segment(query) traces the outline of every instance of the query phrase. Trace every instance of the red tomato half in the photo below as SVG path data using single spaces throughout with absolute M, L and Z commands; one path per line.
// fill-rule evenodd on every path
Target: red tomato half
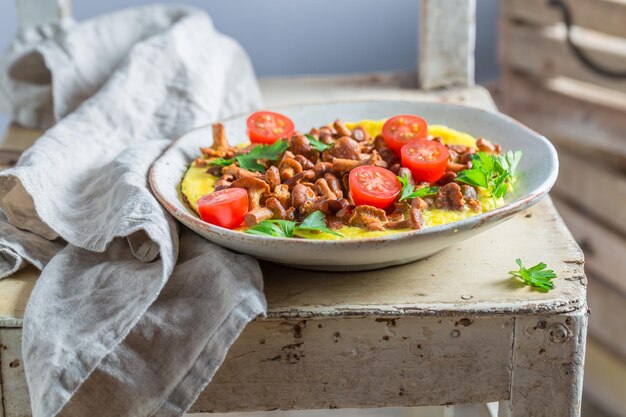
M 242 224 L 244 217 L 248 210 L 248 195 L 246 190 L 242 188 L 229 188 L 213 192 L 213 193 L 204 196 L 198 200 L 197 205 L 200 216 L 204 221 L 225 228 L 232 229 Z
M 397 196 L 401 191 L 401 184 L 395 175 L 390 171 L 381 167 L 369 165 L 364 165 L 356 168 L 350 171 L 349 178 L 350 193 L 354 201 L 355 205 L 368 205 L 383 209 L 391 205 Z
M 292 136 L 295 130 L 293 122 L 286 116 L 278 113 L 267 111 L 260 111 L 254 113 L 248 117 L 247 122 L 248 134 L 252 143 L 271 144 L 282 138 L 288 138 Z
M 384 139 L 387 146 L 399 154 L 402 147 L 406 144 L 413 141 L 423 139 L 427 139 L 428 135 L 428 129 L 426 121 L 418 116 L 410 115 L 398 115 L 387 120 L 383 126 L 382 133 Z
M 404 145 L 401 149 L 401 157 L 402 165 L 410 169 L 414 178 L 418 182 L 427 182 L 431 183 L 440 179 L 444 173 L 448 164 L 449 152 L 447 147 L 435 141 L 429 140 L 420 140 Z

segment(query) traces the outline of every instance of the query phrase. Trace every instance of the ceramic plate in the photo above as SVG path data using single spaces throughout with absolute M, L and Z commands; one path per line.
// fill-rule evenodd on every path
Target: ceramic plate
M 375 238 L 331 241 L 275 238 L 252 235 L 225 229 L 203 222 L 179 197 L 179 184 L 190 162 L 199 155 L 199 147 L 212 144 L 211 125 L 188 132 L 174 142 L 152 166 L 149 177 L 150 185 L 158 200 L 172 215 L 189 228 L 211 241 L 238 252 L 249 254 L 258 258 L 307 269 L 326 270 L 368 270 L 415 261 L 433 254 L 449 246 L 482 232 L 517 213 L 535 204 L 549 192 L 557 177 L 558 161 L 555 149 L 547 139 L 507 116 L 469 107 L 438 103 L 390 101 L 371 101 L 300 105 L 273 109 L 289 116 L 300 130 L 329 123 L 340 117 L 343 121 L 357 121 L 363 119 L 380 119 L 399 114 L 416 114 L 426 119 L 429 124 L 442 124 L 478 137 L 483 136 L 502 145 L 504 150 L 522 150 L 524 154 L 518 170 L 521 174 L 514 192 L 507 195 L 504 207 L 453 223 L 420 230 Z M 246 126 L 247 114 L 223 120 L 230 143 L 247 141 Z

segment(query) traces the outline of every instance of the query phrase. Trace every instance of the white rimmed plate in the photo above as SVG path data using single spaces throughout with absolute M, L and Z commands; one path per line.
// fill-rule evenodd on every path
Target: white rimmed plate
M 481 232 L 535 204 L 549 192 L 558 175 L 558 159 L 555 149 L 547 139 L 507 116 L 470 107 L 441 103 L 398 101 L 368 101 L 297 105 L 273 109 L 290 117 L 301 131 L 331 122 L 338 118 L 347 121 L 356 121 L 364 119 L 381 119 L 400 114 L 416 114 L 426 119 L 429 124 L 442 124 L 478 137 L 483 136 L 502 145 L 504 150 L 522 150 L 524 154 L 518 169 L 522 173 L 513 193 L 507 194 L 504 207 L 450 224 L 375 238 L 336 240 L 331 241 L 275 238 L 252 235 L 225 229 L 204 222 L 179 198 L 179 184 L 190 162 L 199 155 L 199 148 L 212 144 L 211 126 L 195 129 L 178 138 L 151 167 L 149 181 L 154 194 L 168 212 L 189 228 L 211 241 L 238 252 L 249 254 L 258 258 L 307 269 L 326 270 L 367 270 L 416 261 Z M 227 136 L 232 144 L 247 141 L 246 114 L 223 120 Z

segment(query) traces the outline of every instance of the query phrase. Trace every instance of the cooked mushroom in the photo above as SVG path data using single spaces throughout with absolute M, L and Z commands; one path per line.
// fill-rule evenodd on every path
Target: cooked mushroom
M 469 168 L 466 166 L 468 165 L 452 162 L 448 162 L 446 170 L 448 171 L 455 172 L 459 172 Z
M 296 184 L 293 188 L 291 195 L 292 199 L 291 203 L 294 208 L 298 209 L 301 213 L 305 210 L 307 205 L 312 204 L 312 203 L 316 196 L 315 192 L 311 188 L 301 184 Z
M 326 173 L 330 172 L 332 169 L 332 163 L 328 162 L 327 162 L 318 161 L 315 165 L 313 169 L 317 178 L 321 177 Z
M 399 167 L 398 174 L 396 174 L 400 177 L 405 177 L 408 179 L 408 183 L 413 186 L 415 185 L 415 181 L 413 177 L 412 173 L 409 169 L 405 167 L 401 167 L 400 169 Z
M 347 200 L 343 199 L 339 199 L 341 200 L 329 200 L 327 201 L 328 211 L 333 214 L 337 213 L 340 210 L 348 204 Z M 345 204 L 341 201 L 345 201 Z
M 335 214 L 337 218 L 347 223 L 350 218 L 351 217 L 355 207 L 351 204 L 347 204 L 342 208 L 338 211 Z
M 448 210 L 462 210 L 464 206 L 465 201 L 461 192 L 461 188 L 458 184 L 454 183 L 450 183 L 446 185 L 441 187 L 440 187 L 436 195 L 435 204 L 438 208 Z
M 405 219 L 403 218 L 401 219 L 387 222 L 385 225 L 385 228 L 394 230 L 401 229 L 406 229 L 411 228 L 412 224 L 410 219 Z
M 326 214 L 327 214 L 331 212 L 329 206 L 329 200 L 326 199 L 322 197 L 312 202 L 312 204 L 305 205 L 305 209 L 304 210 L 307 215 L 316 211 L 321 211 Z
M 428 203 L 423 199 L 419 197 L 416 197 L 418 198 L 414 198 L 411 202 L 411 206 L 414 208 L 416 208 L 419 210 L 426 210 L 424 209 L 428 208 Z
M 370 230 L 383 230 L 385 225 L 388 221 L 385 211 L 376 207 L 365 205 L 360 205 L 355 208 L 349 220 L 349 224 L 353 226 L 360 227 Z
M 279 171 L 275 166 L 271 166 L 266 172 L 265 175 L 265 179 L 269 186 L 271 191 L 272 191 L 281 183 L 281 179 Z
M 414 207 L 410 209 L 410 215 L 411 227 L 416 230 L 421 229 L 424 223 L 424 221 L 421 210 L 418 209 Z
M 319 129 L 319 140 L 326 144 L 330 144 L 330 143 L 334 142 L 333 133 L 332 129 L 328 126 L 324 126 Z
M 344 122 L 342 120 L 338 119 L 334 122 L 333 127 L 335 128 L 337 135 L 342 136 L 349 136 L 351 135 L 351 131 L 346 127 Z
M 310 181 L 314 179 L 315 177 L 315 172 L 312 170 L 306 170 L 299 173 L 288 179 L 284 182 L 288 187 L 292 188 L 298 183 L 302 181 Z
M 437 182 L 438 185 L 445 185 L 452 182 L 453 181 L 457 178 L 457 174 L 456 173 L 451 171 L 446 171 L 443 175 Z
M 230 188 L 231 184 L 231 182 L 223 178 L 222 178 L 216 182 L 214 188 L 215 191 L 218 191 L 224 189 Z
M 274 215 L 273 218 L 280 219 L 285 219 L 286 215 L 286 211 L 282 204 L 280 202 L 276 197 L 269 197 L 266 201 L 266 207 L 272 211 Z
M 364 142 L 369 141 L 370 137 L 366 130 L 361 127 L 362 126 L 358 126 L 353 129 L 351 136 L 355 141 L 360 142 Z
M 302 135 L 296 134 L 290 138 L 289 143 L 289 148 L 293 153 L 295 155 L 302 155 L 314 162 L 318 161 L 317 160 L 318 154 L 311 146 L 309 141 L 306 137 Z
M 280 174 L 280 178 L 285 181 L 291 178 L 295 175 L 303 171 L 302 165 L 299 162 L 292 158 L 284 158 L 279 165 L 278 170 Z
M 482 137 L 479 137 L 476 142 L 476 146 L 479 150 L 480 151 L 490 154 L 495 153 L 499 153 L 499 149 L 498 151 L 495 145 L 490 141 Z
M 470 185 L 466 184 L 465 184 L 461 186 L 461 192 L 464 198 L 467 199 L 477 199 L 478 195 L 476 189 Z
M 271 196 L 276 198 L 282 206 L 286 208 L 290 207 L 291 203 L 291 196 L 289 188 L 286 184 L 281 184 L 276 186 Z
M 374 149 L 380 152 L 380 151 L 388 149 L 388 147 L 382 135 L 377 135 L 374 140 L 373 145 L 374 145 Z
M 293 158 L 301 165 L 302 169 L 314 169 L 315 166 L 316 165 L 304 156 L 302 155 L 297 155 Z
M 329 187 L 332 191 L 337 197 L 338 198 L 342 198 L 343 196 L 343 191 L 340 183 L 336 176 L 330 173 L 324 173 L 324 178 L 328 184 Z
M 265 176 L 259 173 L 250 171 L 246 169 L 240 167 L 234 164 L 232 164 L 227 166 L 222 169 L 222 175 L 230 175 L 234 178 L 252 178 L 261 179 Z
M 360 159 L 361 153 L 360 147 L 359 143 L 354 140 L 348 136 L 344 136 L 334 142 L 334 144 L 328 151 L 331 156 L 335 158 L 350 159 L 356 160 Z
M 332 163 L 332 168 L 333 172 L 340 173 L 346 173 L 357 167 L 365 164 L 365 161 L 355 160 L 351 159 L 337 158 L 333 158 Z
M 219 151 L 223 151 L 227 150 L 230 146 L 228 143 L 223 124 L 221 123 L 215 123 L 212 125 L 213 137 L 213 143 L 211 149 Z
M 249 211 L 244 215 L 244 220 L 247 226 L 253 226 L 259 223 L 264 220 L 268 220 L 273 218 L 274 214 L 272 210 L 266 207 L 260 207 Z
M 286 210 L 285 216 L 285 220 L 295 221 L 295 209 L 294 207 L 290 207 L 290 208 Z
M 264 181 L 260 179 L 249 177 L 245 177 L 235 180 L 231 185 L 231 187 L 238 188 L 245 188 L 248 194 L 249 204 L 249 210 L 251 211 L 256 209 L 260 207 L 260 202 L 261 198 L 264 194 L 269 193 L 269 185 Z
M 322 178 L 319 178 L 315 183 L 319 191 L 319 194 L 323 197 L 328 200 L 337 200 L 338 196 L 333 192 L 329 186 L 329 184 L 326 179 Z

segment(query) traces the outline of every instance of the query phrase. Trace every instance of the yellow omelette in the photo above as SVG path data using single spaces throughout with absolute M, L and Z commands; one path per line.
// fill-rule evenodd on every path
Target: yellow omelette
M 205 195 L 211 193 L 218 178 L 206 172 L 207 167 L 197 167 L 194 160 L 187 170 L 181 183 L 180 191 L 184 199 L 196 213 L 197 211 L 197 201 Z M 324 233 L 300 231 L 298 235 L 311 239 L 321 239 L 330 240 L 364 238 L 375 237 L 407 232 L 412 229 L 369 231 L 356 227 L 344 226 L 337 231 L 343 236 L 341 237 Z M 479 214 L 467 209 L 463 211 L 451 211 L 436 209 L 427 209 L 422 212 L 426 227 L 430 227 L 455 222 Z M 469 146 L 475 146 L 476 139 L 469 134 L 455 130 L 443 125 L 428 125 L 429 135 L 442 137 L 445 144 Z M 345 124 L 351 130 L 357 126 L 361 126 L 370 136 L 374 137 L 381 133 L 385 120 L 365 120 Z M 497 205 L 490 196 L 480 195 L 479 200 L 482 206 L 483 212 L 493 210 Z

